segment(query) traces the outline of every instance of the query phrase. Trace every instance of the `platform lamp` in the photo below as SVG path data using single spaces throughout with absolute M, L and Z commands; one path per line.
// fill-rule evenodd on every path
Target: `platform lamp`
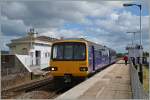
M 142 43 L 142 37 L 141 24 L 141 17 L 142 9 L 142 5 L 138 4 L 123 4 L 124 7 L 132 6 L 136 6 L 139 7 L 140 11 L 140 47 L 139 45 L 140 49 L 139 47 L 140 51 L 140 70 L 139 74 L 141 83 L 143 83 L 143 75 L 142 62 L 142 55 L 143 57 L 142 48 L 143 50 Z

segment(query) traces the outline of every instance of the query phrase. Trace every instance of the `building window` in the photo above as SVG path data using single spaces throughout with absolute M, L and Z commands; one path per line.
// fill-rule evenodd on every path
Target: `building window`
M 47 53 L 45 53 L 45 59 L 47 57 Z
M 48 51 L 48 57 L 50 57 L 50 53 Z
M 50 53 L 48 52 L 45 53 L 45 58 L 50 57 Z
M 34 56 L 34 52 L 30 52 L 30 56 L 33 57 Z

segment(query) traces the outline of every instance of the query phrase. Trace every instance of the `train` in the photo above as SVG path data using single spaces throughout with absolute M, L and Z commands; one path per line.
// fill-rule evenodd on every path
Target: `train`
M 57 41 L 52 44 L 51 52 L 51 56 L 49 65 L 50 72 L 55 79 L 58 78 L 64 79 L 65 82 L 69 82 L 73 79 L 86 78 L 88 77 L 97 71 L 115 62 L 116 60 L 116 51 L 112 49 L 107 47 L 90 41 L 81 38 L 79 39 L 66 39 Z

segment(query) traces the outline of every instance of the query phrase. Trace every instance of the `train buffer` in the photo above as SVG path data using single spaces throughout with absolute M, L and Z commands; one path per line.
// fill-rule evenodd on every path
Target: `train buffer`
M 124 60 L 121 60 L 116 63 L 110 66 L 98 73 L 93 76 L 87 80 L 78 85 L 74 87 L 68 91 L 57 97 L 56 99 L 75 99 L 85 99 L 83 100 L 89 99 L 93 100 L 94 99 L 127 99 L 131 99 L 133 98 L 133 94 L 131 86 L 131 82 L 130 75 L 131 77 L 130 70 L 130 64 L 129 64 L 126 66 L 123 61 Z

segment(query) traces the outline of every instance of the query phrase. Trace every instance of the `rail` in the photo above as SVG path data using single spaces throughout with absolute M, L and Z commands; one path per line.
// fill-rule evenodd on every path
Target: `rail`
M 49 78 L 46 78 L 38 80 L 34 80 L 27 83 L 21 84 L 20 85 L 5 89 L 4 89 L 1 91 L 2 97 L 3 98 L 11 97 L 17 94 L 17 93 L 22 91 L 25 92 L 40 88 L 41 87 L 42 87 L 48 84 L 52 84 L 53 82 L 53 78 L 51 77 L 47 77 Z
M 65 84 L 67 85 L 61 86 L 61 85 L 57 87 L 54 86 L 55 83 L 52 77 L 48 77 L 50 78 L 47 78 L 39 80 L 34 81 L 24 84 L 14 87 L 6 89 L 1 91 L 2 95 L 2 99 L 11 99 L 18 98 L 27 99 L 29 98 L 24 98 L 24 95 L 28 94 L 27 93 L 33 96 L 33 98 L 35 98 L 38 96 L 41 97 L 39 96 L 43 94 L 38 94 L 35 92 L 39 92 L 42 93 L 44 91 L 50 94 L 52 94 L 48 97 L 46 98 L 49 99 L 53 99 L 57 97 L 59 95 L 60 95 L 71 88 L 75 85 L 78 85 L 76 84 L 71 85 Z M 34 94 L 34 95 L 31 94 L 35 93 Z M 36 94 L 36 97 L 35 96 Z
M 130 59 L 130 72 L 131 76 L 130 74 L 131 82 L 131 87 L 133 95 L 133 99 L 148 99 L 149 97 L 148 98 L 148 94 L 145 93 L 142 85 L 139 79 L 138 72 L 131 61 Z

